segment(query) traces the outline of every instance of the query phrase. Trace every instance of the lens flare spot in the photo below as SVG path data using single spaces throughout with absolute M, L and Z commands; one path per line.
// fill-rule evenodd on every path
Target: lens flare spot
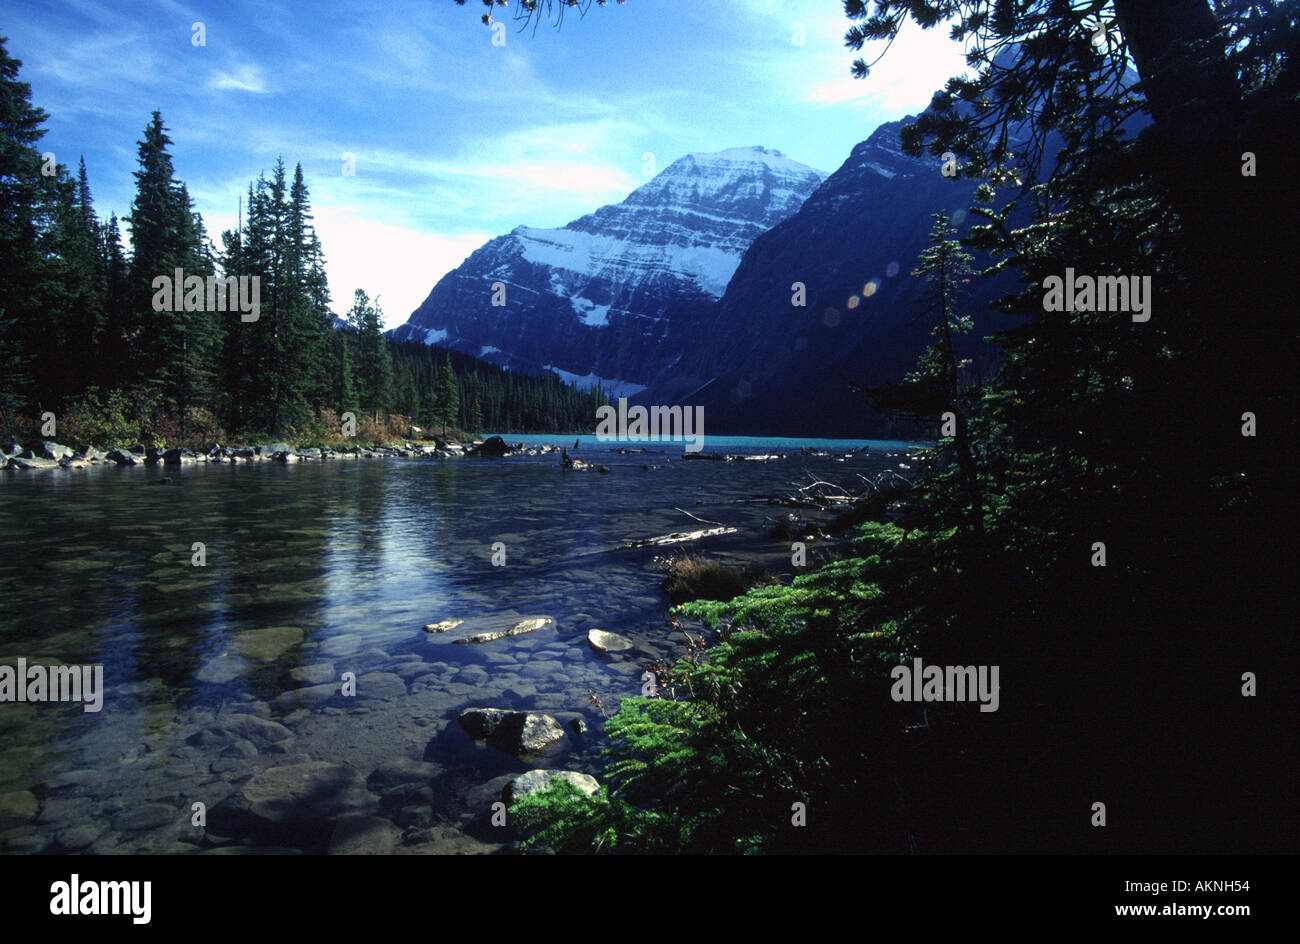
M 873 296 L 878 289 L 880 284 L 878 279 L 872 279 L 864 285 L 862 294 L 864 298 L 869 298 Z
M 886 276 L 889 278 L 893 278 L 898 274 L 900 267 L 896 261 L 891 261 L 886 268 Z
M 857 308 L 860 303 L 860 299 L 858 295 L 853 295 L 848 299 L 847 304 L 848 309 L 852 310 Z

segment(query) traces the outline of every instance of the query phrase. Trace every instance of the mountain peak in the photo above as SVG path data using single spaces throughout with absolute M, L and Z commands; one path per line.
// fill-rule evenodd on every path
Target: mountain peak
M 792 159 L 779 150 L 756 145 L 734 147 L 714 152 L 692 152 L 673 162 L 662 173 L 666 175 L 687 174 L 705 167 L 713 172 L 732 176 L 758 172 L 760 168 L 778 176 L 803 179 L 813 176 L 823 180 L 827 174 Z
M 618 203 L 606 205 L 559 228 L 516 227 L 508 235 L 491 240 L 440 281 L 409 321 L 394 332 L 394 337 L 436 343 L 519 370 L 535 372 L 547 365 L 589 383 L 599 378 L 607 388 L 636 393 L 681 354 L 713 303 L 720 298 L 748 246 L 760 235 L 797 211 L 827 175 L 764 146 L 746 146 L 688 154 L 674 161 Z M 485 288 L 498 281 L 509 286 L 509 304 L 494 307 Z

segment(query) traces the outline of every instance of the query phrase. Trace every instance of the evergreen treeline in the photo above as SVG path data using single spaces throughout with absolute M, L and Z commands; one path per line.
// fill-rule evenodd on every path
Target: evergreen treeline
M 458 428 L 476 430 L 512 430 L 534 432 L 567 432 L 593 429 L 596 409 L 610 400 L 601 388 L 585 392 L 551 374 L 543 379 L 511 372 L 466 355 L 411 342 L 389 342 L 396 369 L 399 411 L 417 418 L 422 426 L 440 424 L 445 413 L 439 407 L 439 388 L 445 386 L 444 378 L 455 376 L 455 386 L 448 392 L 459 397 L 452 400 L 451 424 Z
M 343 323 L 332 313 L 322 247 L 312 223 L 310 195 L 300 164 L 290 172 L 282 161 L 249 185 L 237 228 L 221 234 L 219 247 L 212 244 L 183 182 L 177 178 L 162 115 L 155 110 L 138 144 L 135 197 L 126 220 L 97 218 L 84 159 L 76 172 L 43 158 L 38 146 L 47 114 L 31 102 L 30 85 L 18 79 L 20 65 L 0 40 L 0 433 L 33 439 L 45 412 L 54 413 L 58 438 L 101 444 L 113 439 L 202 446 L 230 437 L 316 440 L 337 437 L 343 412 L 357 414 L 361 439 L 405 435 L 411 423 L 432 430 L 547 432 L 590 430 L 605 394 L 582 392 L 551 375 L 543 379 L 513 374 L 463 355 L 386 341 L 380 305 L 358 288 Z M 130 230 L 130 254 L 124 249 L 122 223 Z M 179 293 L 173 286 L 177 270 L 183 275 Z
M 847 0 L 850 46 L 891 38 L 909 17 L 930 26 L 954 15 L 979 77 L 953 80 L 903 139 L 911 154 L 956 152 L 970 175 L 985 178 L 966 245 L 941 219 L 913 272 L 932 286 L 933 342 L 910 375 L 868 394 L 879 407 L 924 417 L 944 436 L 916 490 L 858 500 L 855 551 L 785 585 L 760 587 L 728 602 L 691 602 L 686 611 L 716 625 L 715 644 L 660 674 L 660 697 L 624 699 L 606 728 L 614 743 L 599 793 L 587 798 L 565 782 L 519 801 L 511 813 L 530 841 L 562 850 L 689 851 L 1203 853 L 1295 851 L 1292 738 L 1297 702 L 1294 585 L 1297 404 L 1294 256 L 1300 193 L 1291 170 L 1300 116 L 1300 5 L 1208 0 L 1113 0 L 1082 11 L 1067 3 Z M 951 338 L 970 324 L 959 287 L 971 248 L 991 251 L 996 268 L 1018 272 L 1024 287 L 999 303 L 1020 322 L 996 338 L 1005 358 L 997 376 L 979 385 L 958 384 Z M 1151 279 L 1150 320 L 1080 302 L 1064 312 L 1045 304 L 1045 280 L 1067 273 Z M 999 708 L 987 713 L 953 690 L 948 673 L 927 701 L 897 699 L 896 669 L 929 666 L 999 667 Z M 1034 174 L 1032 149 L 1059 134 L 1060 160 Z M 1142 109 L 1152 121 L 1137 137 L 1124 133 L 1125 120 Z M 1007 143 L 1029 123 L 1030 155 Z M 1000 207 L 993 193 L 1019 187 L 1028 186 Z M 1142 79 L 1136 89 L 1123 80 L 1130 61 Z

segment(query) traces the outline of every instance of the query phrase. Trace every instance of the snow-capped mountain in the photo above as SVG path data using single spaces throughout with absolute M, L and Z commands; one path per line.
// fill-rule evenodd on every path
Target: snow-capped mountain
M 718 304 L 697 324 L 695 343 L 686 344 L 683 358 L 643 395 L 645 401 L 705 406 L 713 429 L 747 433 L 863 435 L 874 422 L 863 400 L 847 383 L 881 383 L 897 380 L 912 367 L 927 338 L 930 320 L 925 317 L 924 284 L 910 275 L 927 240 L 934 212 L 944 211 L 965 231 L 965 208 L 971 205 L 975 183 L 943 175 L 939 158 L 913 158 L 902 152 L 899 133 L 911 117 L 879 126 L 793 215 L 753 241 Z M 973 281 L 963 302 L 976 317 L 976 330 L 958 346 L 977 370 L 990 354 L 979 339 L 1009 322 L 986 309 L 989 301 L 1007 287 L 1005 281 Z M 795 305 L 795 282 L 803 286 L 805 305 Z
M 549 366 L 566 377 L 594 384 L 598 379 L 613 393 L 633 394 L 660 380 L 700 337 L 700 320 L 711 312 L 753 240 L 794 213 L 826 175 L 763 147 L 740 147 L 713 153 L 690 154 L 676 161 L 620 203 L 607 205 L 556 230 L 522 226 L 485 244 L 439 282 L 407 322 L 390 333 L 395 340 L 433 342 L 519 371 L 538 372 Z

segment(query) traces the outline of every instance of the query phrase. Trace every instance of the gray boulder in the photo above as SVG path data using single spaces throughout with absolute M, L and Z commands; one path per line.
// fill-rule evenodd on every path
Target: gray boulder
M 490 437 L 472 451 L 472 455 L 487 457 L 501 457 L 509 454 L 513 450 L 499 435 Z
M 587 796 L 595 795 L 599 788 L 599 782 L 589 775 L 577 772 L 548 769 L 535 769 L 522 774 L 506 785 L 502 792 L 502 798 L 508 805 L 527 795 L 547 789 L 556 779 L 567 781 Z
M 506 711 L 501 709 L 467 709 L 458 720 L 462 728 L 475 740 L 484 740 L 496 750 L 521 758 L 541 755 L 556 750 L 568 741 L 568 736 L 562 725 L 553 716 L 537 712 Z
M 495 731 L 505 717 L 513 713 L 509 710 L 489 708 L 471 708 L 463 712 L 458 718 L 458 722 L 464 731 L 472 738 L 476 740 L 485 740 Z
M 59 467 L 59 463 L 51 459 L 14 456 L 9 458 L 6 464 L 6 468 L 27 470 L 44 469 L 51 469 Z

